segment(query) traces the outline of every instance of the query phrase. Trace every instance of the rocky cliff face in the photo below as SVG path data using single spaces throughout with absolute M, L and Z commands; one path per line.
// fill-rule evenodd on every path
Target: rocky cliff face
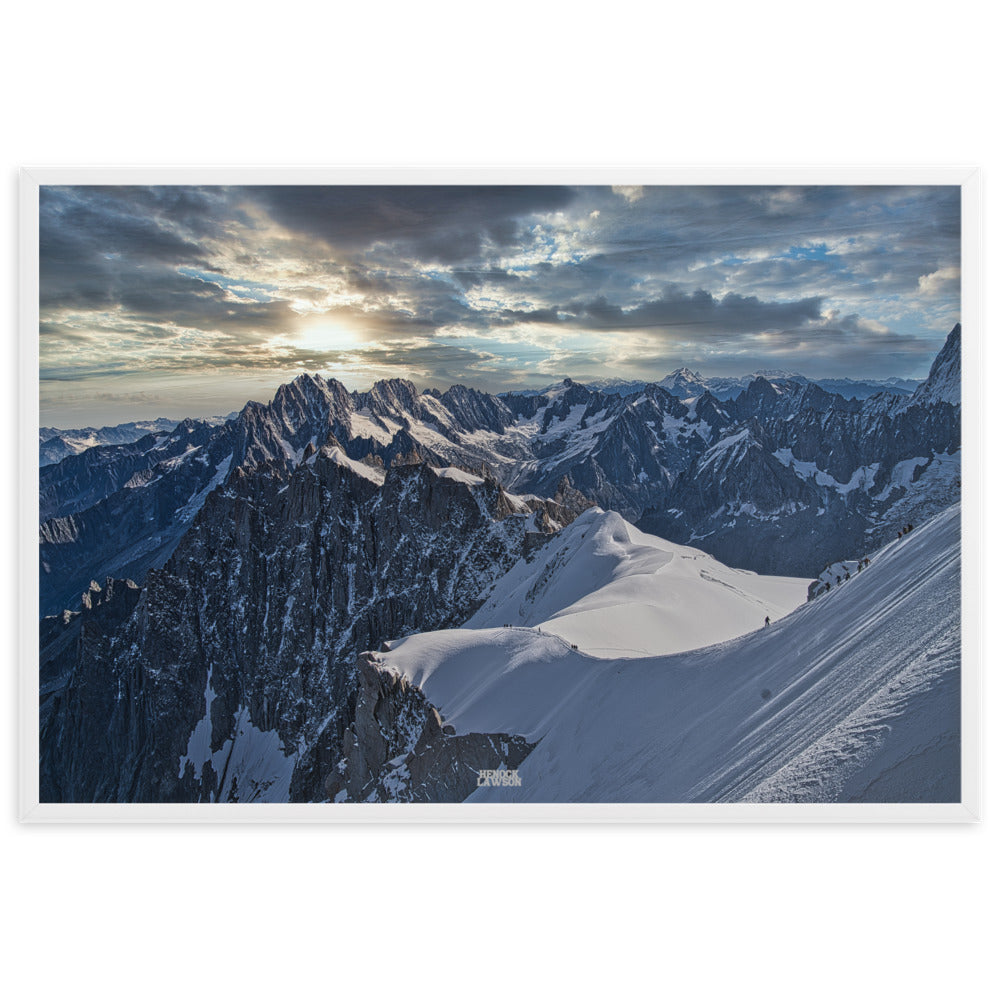
M 324 791 L 332 802 L 461 802 L 476 789 L 480 770 L 515 770 L 535 746 L 521 736 L 506 734 L 456 734 L 418 688 L 393 672 L 381 669 L 377 655 L 368 651 L 357 660 L 358 685 L 353 720 L 344 733 L 340 762 L 324 781 Z
M 54 700 L 68 685 L 75 663 L 93 658 L 93 649 L 122 626 L 132 613 L 140 597 L 140 589 L 133 581 L 108 578 L 103 587 L 93 581 L 82 597 L 78 610 L 67 610 L 57 615 L 44 618 L 39 625 L 40 671 L 39 675 L 41 726 L 43 733 L 50 717 Z
M 43 747 L 43 799 L 50 801 L 239 801 L 262 799 L 312 801 L 322 797 L 325 780 L 341 760 L 345 733 L 352 722 L 358 694 L 357 654 L 388 638 L 462 623 L 488 594 L 491 587 L 533 543 L 570 516 L 558 504 L 512 498 L 495 482 L 422 464 L 379 469 L 353 462 L 332 442 L 294 469 L 238 470 L 225 487 L 212 493 L 165 567 L 149 572 L 140 600 L 124 625 L 100 636 L 99 646 L 76 658 L 68 682 L 54 697 Z

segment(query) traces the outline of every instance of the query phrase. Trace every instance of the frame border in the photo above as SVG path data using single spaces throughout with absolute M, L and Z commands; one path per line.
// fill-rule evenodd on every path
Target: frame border
M 21 168 L 19 188 L 19 328 L 17 333 L 19 384 L 18 570 L 21 583 L 18 611 L 18 654 L 19 758 L 18 819 L 23 823 L 209 824 L 282 823 L 686 823 L 762 824 L 975 823 L 981 820 L 982 758 L 983 408 L 983 301 L 982 170 L 972 166 L 631 166 L 527 165 L 507 167 L 420 165 L 353 165 L 348 167 L 106 166 L 35 166 Z M 960 185 L 961 191 L 962 440 L 963 462 L 961 568 L 961 802 L 941 804 L 713 804 L 660 803 L 488 804 L 222 804 L 55 804 L 39 802 L 38 635 L 38 567 L 36 554 L 38 479 L 36 430 L 39 425 L 39 187 L 45 185 L 196 184 L 290 185 L 433 184 L 476 185 L 531 183 L 682 185 Z

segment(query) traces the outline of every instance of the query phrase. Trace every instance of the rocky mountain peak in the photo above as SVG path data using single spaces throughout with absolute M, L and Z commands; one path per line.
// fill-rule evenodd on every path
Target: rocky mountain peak
M 909 401 L 924 404 L 935 402 L 946 402 L 956 406 L 961 404 L 961 324 L 956 324 L 951 331 L 945 343 L 932 364 L 928 378 L 914 393 Z
M 376 382 L 368 393 L 359 394 L 359 398 L 364 400 L 363 405 L 369 406 L 373 412 L 382 415 L 412 414 L 417 413 L 419 394 L 414 383 L 405 379 L 393 378 Z

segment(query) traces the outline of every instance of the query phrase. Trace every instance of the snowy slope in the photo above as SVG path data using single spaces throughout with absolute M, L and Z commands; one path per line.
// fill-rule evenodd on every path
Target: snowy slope
M 521 787 L 479 788 L 469 801 L 601 802 L 606 801 L 699 802 L 728 801 L 954 801 L 959 798 L 960 516 L 956 505 L 875 554 L 865 571 L 771 626 L 740 639 L 679 655 L 607 660 L 575 650 L 560 637 L 525 628 L 467 629 L 417 635 L 402 641 L 382 657 L 384 666 L 416 682 L 458 732 L 508 732 L 541 741 L 519 768 Z
M 731 569 L 704 553 L 640 531 L 618 515 L 595 508 L 588 510 L 528 561 L 522 559 L 494 588 L 493 595 L 464 627 L 473 630 L 507 625 L 537 626 L 600 658 L 630 657 L 679 652 L 730 639 L 761 627 L 766 615 L 775 621 L 806 600 L 807 579 L 760 576 L 753 572 Z

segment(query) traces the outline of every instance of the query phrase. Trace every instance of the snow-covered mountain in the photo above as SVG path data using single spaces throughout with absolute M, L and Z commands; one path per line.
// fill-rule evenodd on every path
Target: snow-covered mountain
M 365 661 L 365 669 L 435 706 L 440 724 L 458 739 L 477 733 L 505 734 L 506 743 L 495 740 L 494 769 L 517 768 L 518 783 L 493 787 L 467 782 L 469 802 L 948 802 L 960 799 L 960 514 L 956 505 L 874 554 L 863 573 L 773 623 L 736 639 L 726 636 L 724 616 L 704 615 L 718 625 L 717 644 L 669 656 L 609 656 L 604 636 L 636 636 L 640 643 L 659 634 L 635 623 L 633 603 L 655 593 L 657 574 L 625 573 L 638 590 L 603 602 L 602 629 L 576 628 L 571 643 L 555 629 L 575 615 L 572 560 L 551 578 L 545 622 L 535 628 L 506 628 L 492 614 L 510 615 L 514 605 L 502 601 L 483 608 L 465 628 L 410 636 Z M 363 789 L 372 799 L 418 797 L 427 786 L 422 762 L 434 742 L 415 739 L 405 752 L 375 764 Z M 629 565 L 628 548 L 642 543 L 609 515 L 593 514 L 570 530 L 591 532 L 589 576 L 598 596 L 606 589 L 602 550 L 616 536 L 618 566 Z M 352 778 L 348 773 L 337 796 L 344 801 Z M 523 564 L 511 572 L 516 577 L 531 573 Z M 571 602 L 559 613 L 560 598 Z
M 338 382 L 305 375 L 280 388 L 270 404 L 249 403 L 236 419 L 214 427 L 199 421 L 184 421 L 166 438 L 147 437 L 131 444 L 92 449 L 42 470 L 40 516 L 43 615 L 70 607 L 92 579 L 127 575 L 137 579 L 164 561 L 210 492 L 238 470 L 289 473 L 327 443 L 336 443 L 350 460 L 383 467 L 418 462 L 484 472 L 502 481 L 511 492 L 578 499 L 574 503 L 601 502 L 635 517 L 661 493 L 674 468 L 684 466 L 725 418 L 710 397 L 688 406 L 656 388 L 637 398 L 611 397 L 569 382 L 542 396 L 507 401 L 457 385 L 445 393 L 417 393 L 412 384 L 398 379 L 377 383 L 369 393 L 350 393 Z
M 862 402 L 828 393 L 815 384 L 772 383 L 760 377 L 731 402 L 720 405 L 730 421 L 686 468 L 673 478 L 660 499 L 648 507 L 637 523 L 642 529 L 682 543 L 697 545 L 729 564 L 767 572 L 799 574 L 811 572 L 815 563 L 849 558 L 893 538 L 902 524 L 920 522 L 958 500 L 960 490 L 961 412 L 951 388 L 960 367 L 960 328 L 956 326 L 935 362 L 930 378 L 909 398 L 883 393 Z
M 179 541 L 211 491 L 221 485 L 232 469 L 235 429 L 232 422 L 215 427 L 200 421 L 184 420 L 166 437 L 149 435 L 127 445 L 96 447 L 40 469 L 40 613 L 44 615 L 76 608 L 81 593 L 88 589 L 89 582 L 109 577 L 142 580 L 149 569 L 163 564 Z
M 759 371 L 739 377 L 704 377 L 698 372 L 683 367 L 668 374 L 656 384 L 681 398 L 693 398 L 705 393 L 711 393 L 716 399 L 727 401 L 737 396 L 748 386 L 758 378 L 763 378 L 772 382 L 795 381 L 805 384 L 808 380 L 804 376 L 778 369 Z
M 896 377 L 882 380 L 858 380 L 849 378 L 812 380 L 822 388 L 829 392 L 838 394 L 846 398 L 864 400 L 876 395 L 886 392 L 903 397 L 911 395 L 921 381 L 914 379 L 901 379 Z
M 929 761 L 932 779 L 914 794 L 951 794 L 950 777 L 938 779 L 955 743 L 947 726 L 929 746 L 905 742 L 952 710 L 925 691 L 950 691 L 960 493 L 960 329 L 957 326 L 912 397 L 883 391 L 861 402 L 808 382 L 762 374 L 729 399 L 658 384 L 621 395 L 563 380 L 548 391 L 504 398 L 461 387 L 422 393 L 398 378 L 352 393 L 337 381 L 305 374 L 220 424 L 184 419 L 168 432 L 94 447 L 40 469 L 41 724 L 43 796 L 52 801 L 465 800 L 478 769 L 523 763 L 535 783 L 524 795 L 701 799 L 895 795 Z M 823 565 L 856 565 L 889 541 L 861 573 L 800 607 Z M 548 751 L 596 737 L 579 771 L 556 773 Z M 921 572 L 941 594 L 940 633 L 928 588 L 906 582 Z M 681 754 L 672 778 L 650 778 L 664 755 Z M 883 740 L 886 721 L 898 709 L 913 721 Z M 605 765 L 626 776 L 616 793 Z
M 775 621 L 805 601 L 808 579 L 763 576 L 725 566 L 703 552 L 642 533 L 617 514 L 594 508 L 584 513 L 529 560 L 522 560 L 495 586 L 493 594 L 463 627 L 473 629 L 503 626 L 539 627 L 600 657 L 624 657 L 679 652 L 731 638 L 760 627 L 766 616 Z
M 642 534 L 616 514 L 592 508 L 519 561 L 492 588 L 491 594 L 460 630 L 429 632 L 381 645 L 388 658 L 368 652 L 358 659 L 359 691 L 350 725 L 344 732 L 340 761 L 323 782 L 324 792 L 335 801 L 461 801 L 473 791 L 478 770 L 514 767 L 531 752 L 537 741 L 487 723 L 480 728 L 471 714 L 459 732 L 419 690 L 444 658 L 455 672 L 452 704 L 478 700 L 482 685 L 519 666 L 520 651 L 530 648 L 538 658 L 534 680 L 546 686 L 548 701 L 529 691 L 520 709 L 546 715 L 561 686 L 576 683 L 551 662 L 566 652 L 586 649 L 587 656 L 615 660 L 686 650 L 750 632 L 789 613 L 805 600 L 807 580 L 763 577 L 725 567 L 703 553 Z M 389 660 L 402 673 L 383 670 L 381 660 Z M 476 649 L 472 657 L 463 657 L 471 636 Z
M 893 537 L 899 519 L 921 520 L 956 500 L 959 478 L 960 409 L 955 402 L 961 337 L 956 327 L 923 390 L 909 398 L 883 392 L 862 402 L 829 393 L 813 383 L 758 377 L 731 400 L 719 400 L 711 391 L 683 398 L 652 384 L 626 396 L 597 391 L 567 380 L 538 395 L 497 397 L 456 385 L 446 392 L 418 392 L 411 383 L 396 379 L 380 382 L 366 393 L 350 393 L 339 382 L 305 374 L 279 389 L 271 403 L 251 403 L 222 425 L 186 420 L 165 437 L 151 435 L 125 445 L 92 448 L 43 469 L 40 476 L 41 612 L 48 615 L 74 605 L 91 580 L 125 576 L 137 579 L 166 560 L 209 493 L 239 470 L 289 472 L 332 439 L 351 460 L 384 467 L 417 461 L 489 474 L 512 492 L 573 500 L 576 510 L 592 501 L 674 542 L 696 544 L 728 564 L 763 572 L 794 575 L 812 572 L 814 558 L 826 562 Z
M 161 435 L 169 433 L 180 421 L 180 419 L 156 418 L 151 420 L 129 422 L 111 426 L 64 429 L 45 427 L 39 427 L 39 466 L 45 466 L 55 463 L 68 456 L 78 454 L 88 449 L 104 445 L 129 444 L 147 435 Z

